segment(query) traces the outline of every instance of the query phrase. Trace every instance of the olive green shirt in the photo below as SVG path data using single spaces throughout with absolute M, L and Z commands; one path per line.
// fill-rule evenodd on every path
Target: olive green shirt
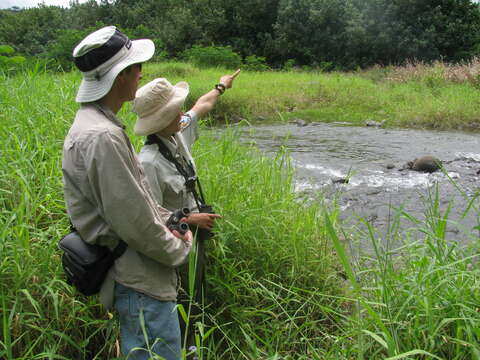
M 95 103 L 82 104 L 64 142 L 62 166 L 66 207 L 72 223 L 85 241 L 104 245 L 114 249 L 120 238 L 128 244 L 127 250 L 114 264 L 102 286 L 100 297 L 102 303 L 108 308 L 113 304 L 114 281 L 160 300 L 175 301 L 177 293 L 177 278 L 175 269 L 185 261 L 191 248 L 191 243 L 186 243 L 174 236 L 165 226 L 165 221 L 171 213 L 159 206 L 153 198 L 147 180 L 122 124 L 112 111 Z

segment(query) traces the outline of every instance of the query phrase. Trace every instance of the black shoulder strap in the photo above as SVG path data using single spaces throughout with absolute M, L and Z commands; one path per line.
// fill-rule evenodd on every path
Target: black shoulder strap
M 151 134 L 146 137 L 145 145 L 157 144 L 160 153 L 169 161 L 174 164 L 180 174 L 184 177 L 186 182 L 190 181 L 189 180 L 188 172 L 172 154 L 171 152 L 161 139 L 159 139 L 155 134 Z M 191 191 L 198 206 L 205 204 L 203 193 L 198 176 L 197 176 L 192 164 L 190 163 L 184 158 L 185 162 L 190 169 L 192 173 L 195 173 L 195 182 L 198 186 L 200 193 L 200 197 L 195 188 L 194 187 Z
M 169 161 L 173 163 L 181 175 L 187 179 L 188 177 L 187 172 L 182 165 L 177 161 L 168 148 L 164 143 L 164 142 L 159 139 L 157 135 L 151 134 L 152 135 L 148 135 L 145 143 L 146 145 L 153 144 L 157 144 L 160 153 Z
M 158 145 L 159 150 L 164 157 L 168 160 L 174 163 L 176 163 L 176 161 L 173 156 L 171 152 L 163 142 L 155 134 L 151 134 L 147 136 L 145 143 L 145 145 L 156 144 Z
M 114 259 L 116 259 L 123 255 L 126 250 L 128 246 L 126 242 L 121 239 L 119 239 L 119 243 L 118 244 L 112 252 Z

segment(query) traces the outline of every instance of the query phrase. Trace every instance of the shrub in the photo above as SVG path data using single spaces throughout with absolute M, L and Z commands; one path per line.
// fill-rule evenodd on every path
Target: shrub
M 319 63 L 318 68 L 321 70 L 319 71 L 325 72 L 334 71 L 335 69 L 335 64 L 334 66 L 333 62 L 327 61 L 323 61 Z
M 265 71 L 270 70 L 270 67 L 266 64 L 266 60 L 265 57 L 258 57 L 254 55 L 250 55 L 245 58 L 245 62 L 242 66 L 243 69 L 251 71 Z
M 283 66 L 283 70 L 286 71 L 292 71 L 294 69 L 295 63 L 295 59 L 288 59 L 284 64 Z
M 0 45 L 0 54 L 12 54 L 16 51 L 11 46 L 7 45 Z
M 13 71 L 17 69 L 25 62 L 25 58 L 21 56 L 10 56 L 15 53 L 14 48 L 8 45 L 0 45 L 0 70 L 7 71 Z
M 185 60 L 193 63 L 201 68 L 214 67 L 223 67 L 233 69 L 240 67 L 241 63 L 241 59 L 240 55 L 232 51 L 231 47 L 217 47 L 215 46 L 203 47 L 196 45 L 191 48 L 184 51 L 181 56 Z

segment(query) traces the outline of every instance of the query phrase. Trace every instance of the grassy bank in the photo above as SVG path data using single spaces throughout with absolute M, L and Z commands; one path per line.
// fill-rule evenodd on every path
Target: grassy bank
M 219 223 L 218 236 L 208 245 L 211 258 L 208 274 L 210 306 L 205 321 L 203 359 L 210 359 L 480 359 L 480 272 L 478 264 L 479 247 L 460 249 L 445 242 L 448 213 L 440 213 L 437 200 L 433 197 L 425 219 L 412 221 L 412 227 L 423 230 L 424 238 L 419 239 L 400 234 L 393 221 L 387 242 L 373 228 L 369 234 L 347 232 L 337 220 L 337 207 L 324 208 L 322 201 L 306 204 L 298 200 L 292 185 L 292 170 L 287 154 L 280 153 L 273 160 L 265 157 L 254 148 L 238 144 L 236 132 L 229 130 L 222 134 L 204 136 L 196 146 L 195 153 L 206 196 L 225 218 Z M 1 78 L 0 142 L 2 151 L 0 159 L 0 277 L 0 359 L 109 359 L 115 357 L 118 327 L 94 299 L 78 298 L 63 281 L 56 241 L 68 230 L 61 184 L 61 152 L 63 140 L 77 108 L 73 101 L 79 78 L 78 74 L 52 75 L 31 73 L 11 78 Z M 347 101 L 357 83 L 360 96 L 372 96 L 367 90 L 412 87 L 415 80 L 420 91 L 426 91 L 427 85 L 418 80 L 389 79 L 383 70 L 366 74 L 348 75 L 320 75 L 291 73 L 241 74 L 234 88 L 223 96 L 215 113 L 217 117 L 237 115 L 255 121 L 301 116 L 313 102 L 302 102 L 307 95 L 320 101 L 319 89 L 336 95 L 329 100 Z M 146 67 L 145 80 L 161 75 L 176 80 L 189 79 L 193 98 L 210 89 L 224 70 L 199 70 L 184 64 L 153 64 Z M 375 245 L 376 253 L 352 266 L 345 248 L 347 242 L 366 235 Z M 473 98 L 477 90 L 473 84 L 448 82 L 442 89 L 464 87 Z M 131 134 L 134 117 L 127 106 L 121 113 Z M 466 199 L 466 210 L 480 213 L 475 195 Z M 324 120 L 356 120 L 347 116 L 348 108 L 335 108 L 336 115 L 345 112 L 344 117 Z M 366 112 L 367 104 L 355 100 L 355 108 Z M 141 146 L 141 138 L 134 138 L 135 147 Z M 408 214 L 397 213 L 398 217 L 410 218 Z M 391 244 L 386 249 L 380 243 Z
M 421 64 L 414 64 L 404 67 L 376 68 L 356 73 L 317 73 L 285 72 L 243 73 L 237 78 L 234 89 L 228 92 L 213 113 L 218 120 L 236 122 L 242 117 L 251 122 L 262 122 L 267 121 L 280 122 L 298 118 L 308 121 L 337 122 L 347 122 L 357 125 L 364 125 L 365 121 L 384 121 L 385 127 L 406 127 L 448 129 L 479 129 L 480 83 L 478 79 L 480 60 L 461 66 L 450 66 L 439 63 L 429 66 Z M 146 71 L 146 78 L 161 76 L 167 77 L 173 81 L 189 80 L 192 90 L 191 101 L 210 89 L 219 76 L 226 72 L 221 70 L 199 70 L 187 64 L 175 63 L 150 65 Z

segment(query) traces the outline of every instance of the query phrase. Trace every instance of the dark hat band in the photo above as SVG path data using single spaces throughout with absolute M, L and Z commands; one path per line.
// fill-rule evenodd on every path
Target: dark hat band
M 110 38 L 110 39 L 101 46 L 92 50 L 81 56 L 74 58 L 74 62 L 78 69 L 83 72 L 87 72 L 93 70 L 107 61 L 111 58 L 121 50 L 124 45 L 129 50 L 131 46 L 131 40 L 124 34 L 118 30 L 115 30 L 115 32 Z

